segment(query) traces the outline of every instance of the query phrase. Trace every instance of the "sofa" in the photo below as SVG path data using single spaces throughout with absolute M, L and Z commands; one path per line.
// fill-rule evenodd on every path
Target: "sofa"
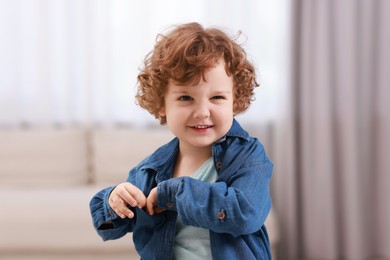
M 89 201 L 94 194 L 104 187 L 117 184 L 125 180 L 130 169 L 159 146 L 173 137 L 169 131 L 160 127 L 133 128 L 129 127 L 93 128 L 74 127 L 70 128 L 47 129 L 33 128 L 0 130 L 0 231 L 0 259 L 134 259 L 138 259 L 132 241 L 131 234 L 115 241 L 103 242 L 94 230 L 89 212 Z M 276 248 L 279 238 L 277 219 L 272 210 L 266 223 L 269 232 L 272 248 Z

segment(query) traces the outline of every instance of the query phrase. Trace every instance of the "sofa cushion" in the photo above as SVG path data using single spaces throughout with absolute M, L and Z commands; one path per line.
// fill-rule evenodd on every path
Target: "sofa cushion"
M 122 182 L 126 180 L 128 175 L 129 170 L 136 166 L 140 161 L 153 152 L 162 145 L 170 141 L 174 136 L 164 127 L 159 128 L 137 129 L 102 129 L 94 131 L 92 137 L 92 145 L 91 145 L 93 152 L 92 157 L 92 161 L 94 177 L 95 182 L 99 184 L 114 184 Z
M 62 186 L 66 185 L 83 184 L 87 182 L 87 155 L 85 131 L 81 130 L 66 129 L 56 130 L 28 129 L 30 130 L 0 131 L 0 186 L 15 186 L 19 187 L 32 185 L 36 187 L 58 185 Z
M 134 248 L 132 240 L 131 234 L 115 241 L 103 242 L 96 232 L 93 226 L 89 210 L 89 202 L 95 193 L 104 187 L 89 185 L 84 186 L 59 188 L 26 188 L 22 189 L 10 188 L 4 188 L 0 189 L 1 218 L 0 225 L 1 234 L 0 239 L 0 252 L 18 253 L 29 252 L 101 252 L 107 250 L 111 252 L 134 252 Z

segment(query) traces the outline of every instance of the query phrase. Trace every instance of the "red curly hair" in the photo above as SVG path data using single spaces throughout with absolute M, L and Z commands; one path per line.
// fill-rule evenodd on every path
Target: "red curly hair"
M 232 76 L 233 80 L 233 105 L 234 113 L 237 114 L 245 111 L 249 106 L 254 97 L 254 88 L 260 85 L 256 81 L 255 69 L 252 63 L 247 60 L 245 50 L 225 33 L 219 29 L 213 28 L 204 29 L 199 23 L 190 23 L 178 26 L 171 31 L 166 35 L 158 35 L 156 43 L 152 52 L 147 55 L 144 61 L 144 67 L 139 74 L 137 78 L 139 83 L 136 98 L 139 105 L 160 120 L 161 125 L 166 123 L 166 118 L 159 115 L 160 110 L 164 107 L 164 97 L 167 85 L 171 81 L 179 85 L 195 85 L 204 79 L 204 72 L 213 67 L 222 59 L 225 63 L 225 69 L 228 76 Z

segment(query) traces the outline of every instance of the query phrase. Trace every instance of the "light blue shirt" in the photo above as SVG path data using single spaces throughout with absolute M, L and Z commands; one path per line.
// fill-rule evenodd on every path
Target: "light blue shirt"
M 212 258 L 211 254 L 210 239 L 209 230 L 207 229 L 185 225 L 181 223 L 180 219 L 178 219 L 176 227 L 176 231 L 174 251 L 174 259 L 199 260 L 204 260 Z M 217 172 L 214 165 L 212 157 L 206 161 L 191 177 L 199 180 L 212 183 L 216 181 L 217 177 Z

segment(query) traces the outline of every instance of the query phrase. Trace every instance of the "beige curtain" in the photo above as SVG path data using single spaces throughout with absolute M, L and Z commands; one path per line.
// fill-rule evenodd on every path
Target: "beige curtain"
M 293 0 L 292 57 L 292 82 L 290 90 L 290 109 L 284 121 L 279 124 L 277 144 L 276 170 L 274 180 L 274 204 L 280 220 L 282 241 L 279 250 L 280 259 L 390 259 L 390 55 L 390 0 Z

